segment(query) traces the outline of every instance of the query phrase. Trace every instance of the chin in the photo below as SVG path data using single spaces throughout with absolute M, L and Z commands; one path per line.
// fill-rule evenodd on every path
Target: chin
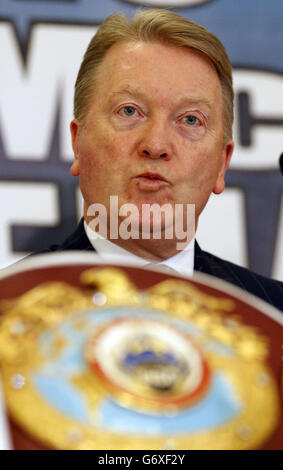
M 168 208 L 170 209 L 166 211 L 161 213 L 158 209 L 155 211 L 150 212 L 150 214 L 144 213 L 141 214 L 140 230 L 144 235 L 149 236 L 149 235 L 153 238 L 159 239 L 163 238 L 167 235 L 169 238 L 173 238 L 174 228 L 174 217 L 172 209 Z

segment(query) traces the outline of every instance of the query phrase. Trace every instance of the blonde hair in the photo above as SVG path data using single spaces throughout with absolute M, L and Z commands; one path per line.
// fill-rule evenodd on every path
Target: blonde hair
M 158 42 L 195 50 L 209 58 L 216 69 L 222 88 L 223 124 L 224 139 L 226 143 L 232 136 L 233 112 L 233 101 L 234 97 L 232 79 L 232 68 L 225 49 L 223 45 L 218 38 L 203 27 L 173 12 L 163 9 L 152 9 L 136 13 L 131 21 L 122 15 L 116 14 L 109 16 L 99 28 L 97 32 L 91 40 L 85 54 L 79 70 L 75 86 L 74 105 L 74 115 L 82 125 L 88 112 L 90 101 L 95 89 L 99 66 L 108 50 L 116 43 L 123 41 L 144 42 Z

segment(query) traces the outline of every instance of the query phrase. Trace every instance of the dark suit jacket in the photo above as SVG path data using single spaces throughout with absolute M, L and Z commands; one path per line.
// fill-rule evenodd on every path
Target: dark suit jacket
M 227 281 L 260 298 L 272 305 L 283 311 L 283 283 L 270 279 L 266 278 L 247 269 L 236 265 L 230 262 L 221 259 L 207 252 L 201 250 L 196 242 L 195 250 L 194 270 L 208 274 Z M 88 239 L 84 229 L 83 219 L 82 218 L 77 228 L 61 245 L 54 245 L 43 251 L 37 254 L 59 251 L 75 250 L 94 251 L 92 246 Z

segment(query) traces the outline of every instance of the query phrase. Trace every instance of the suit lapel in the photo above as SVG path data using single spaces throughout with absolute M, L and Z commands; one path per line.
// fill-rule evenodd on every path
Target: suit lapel
M 79 224 L 76 229 L 64 242 L 61 249 L 66 250 L 76 250 L 91 251 L 95 251 L 88 238 L 85 231 L 84 226 L 84 220 L 82 217 Z
M 205 273 L 224 280 L 245 289 L 245 286 L 240 278 L 237 273 L 237 267 L 234 268 L 233 264 L 225 261 L 213 255 L 202 250 L 199 246 L 197 242 L 195 242 L 195 259 L 194 270 Z

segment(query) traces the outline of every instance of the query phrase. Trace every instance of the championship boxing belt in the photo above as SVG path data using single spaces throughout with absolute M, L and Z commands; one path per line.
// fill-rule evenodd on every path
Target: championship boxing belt
M 102 449 L 282 449 L 283 424 L 280 420 L 281 356 L 283 315 L 273 307 L 229 284 L 206 275 L 196 274 L 192 279 L 122 263 L 102 263 L 95 254 L 62 253 L 30 258 L 3 272 L 0 281 L 0 363 L 3 386 L 15 448 Z

